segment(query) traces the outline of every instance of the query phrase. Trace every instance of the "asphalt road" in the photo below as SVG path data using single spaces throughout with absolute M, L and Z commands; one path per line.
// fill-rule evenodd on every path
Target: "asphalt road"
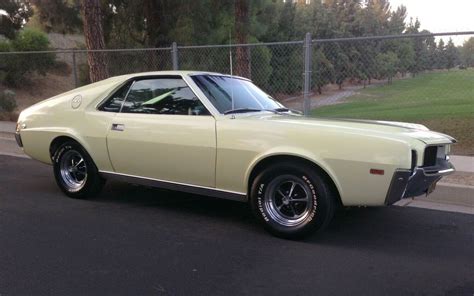
M 254 295 L 474 295 L 474 215 L 470 215 L 404 207 L 358 208 L 341 211 L 327 230 L 302 241 L 289 241 L 272 237 L 256 224 L 245 204 L 118 183 L 109 183 L 101 196 L 92 200 L 73 200 L 62 195 L 55 185 L 50 167 L 29 159 L 0 156 L 0 295 Z

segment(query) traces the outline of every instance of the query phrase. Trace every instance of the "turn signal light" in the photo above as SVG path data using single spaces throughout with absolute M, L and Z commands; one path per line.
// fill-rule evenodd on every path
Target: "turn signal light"
M 370 169 L 370 174 L 379 175 L 384 175 L 384 170 L 378 169 Z

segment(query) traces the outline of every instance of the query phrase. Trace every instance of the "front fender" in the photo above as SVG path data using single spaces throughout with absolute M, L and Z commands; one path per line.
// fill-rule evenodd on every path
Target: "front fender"
M 288 156 L 300 158 L 308 161 L 319 167 L 321 169 L 329 176 L 334 183 L 339 193 L 341 192 L 341 188 L 340 183 L 336 175 L 329 165 L 326 161 L 316 154 L 308 150 L 297 147 L 285 146 L 278 146 L 266 151 L 259 154 L 251 161 L 250 165 L 246 171 L 244 181 L 243 188 L 247 187 L 250 181 L 250 177 L 253 171 L 258 164 L 266 159 L 270 157 L 279 156 Z

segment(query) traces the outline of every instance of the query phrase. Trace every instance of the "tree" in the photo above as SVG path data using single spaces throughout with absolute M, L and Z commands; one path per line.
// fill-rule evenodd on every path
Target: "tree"
M 333 50 L 335 50 L 335 54 L 333 54 L 333 58 L 331 62 L 334 66 L 335 76 L 335 81 L 336 83 L 339 87 L 339 89 L 342 89 L 343 84 L 347 77 L 349 77 L 350 65 L 350 61 L 348 56 L 341 49 L 339 45 L 337 45 Z
M 406 6 L 402 5 L 398 7 L 397 8 L 397 9 L 391 12 L 390 17 L 387 23 L 388 31 L 389 34 L 401 34 L 405 31 L 406 27 L 405 21 L 407 17 L 407 11 Z
M 55 32 L 64 34 L 80 32 L 82 28 L 82 22 L 80 14 L 80 0 L 31 0 L 36 12 L 34 18 L 38 18 L 38 22 L 46 32 Z
M 97 50 L 105 49 L 105 44 L 102 23 L 102 14 L 99 0 L 82 0 L 82 7 L 81 11 L 83 16 L 83 28 L 86 44 L 88 51 L 88 57 L 89 73 L 91 82 L 94 82 L 108 78 L 108 72 L 106 58 L 106 54 L 103 52 Z
M 435 69 L 436 67 L 437 50 L 437 46 L 436 41 L 434 37 L 428 37 L 426 40 L 426 61 L 424 67 L 424 68 L 428 70 Z
M 5 11 L 5 15 L 0 13 L 0 35 L 4 35 L 7 39 L 14 39 L 15 35 L 23 26 L 29 19 L 33 14 L 29 0 L 0 0 L 0 9 Z
M 415 62 L 415 52 L 412 45 L 409 41 L 405 40 L 399 40 L 396 49 L 396 53 L 399 60 L 398 66 L 398 70 L 400 71 L 402 76 L 405 76 L 406 74 L 413 65 Z
M 446 54 L 445 52 L 446 58 L 446 67 L 448 70 L 454 67 L 458 64 L 459 60 L 459 52 L 455 45 L 454 44 L 451 38 L 450 38 L 446 47 Z
M 249 31 L 249 0 L 235 0 L 235 26 L 236 42 L 239 44 L 243 44 L 247 43 Z M 235 73 L 236 75 L 250 78 L 250 56 L 249 47 L 238 46 L 236 49 L 236 64 Z
M 378 54 L 376 58 L 378 66 L 379 77 L 382 78 L 386 78 L 389 85 L 390 84 L 391 84 L 394 76 L 395 76 L 398 70 L 397 68 L 397 64 L 399 64 L 399 60 L 397 56 L 394 52 L 390 51 L 386 53 L 382 53 Z
M 461 50 L 462 54 L 462 62 L 464 66 L 469 67 L 474 67 L 474 37 L 470 37 L 468 40 L 463 43 L 463 46 Z
M 436 54 L 436 58 L 435 62 L 436 64 L 436 69 L 445 69 L 447 66 L 447 60 L 445 44 L 443 39 L 440 39 L 437 46 Z
M 322 87 L 325 85 L 334 81 L 334 67 L 330 61 L 324 54 L 324 53 L 321 49 L 313 50 L 313 59 L 312 57 L 313 62 L 312 67 L 313 67 L 312 72 L 313 73 L 312 80 L 313 87 L 316 87 L 319 94 L 322 94 Z
M 427 55 L 425 43 L 423 38 L 417 37 L 412 39 L 413 47 L 415 55 L 414 62 L 409 69 L 413 76 L 415 76 L 421 71 L 425 70 L 425 65 L 424 60 Z M 412 18 L 408 27 L 406 31 L 407 34 L 416 34 L 420 33 L 419 30 L 421 25 L 418 19 L 413 20 Z

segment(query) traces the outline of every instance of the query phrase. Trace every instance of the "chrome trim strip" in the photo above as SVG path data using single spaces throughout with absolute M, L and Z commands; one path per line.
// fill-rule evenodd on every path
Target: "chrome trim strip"
M 100 174 L 107 178 L 125 182 L 160 188 L 179 191 L 195 194 L 203 195 L 220 198 L 245 202 L 247 201 L 247 195 L 244 193 L 213 188 L 204 186 L 187 184 L 183 183 L 163 180 L 150 178 L 131 175 L 107 171 L 99 171 Z
M 438 171 L 438 175 L 439 174 L 451 173 L 455 171 L 453 168 L 449 168 L 451 169 L 447 169 Z

